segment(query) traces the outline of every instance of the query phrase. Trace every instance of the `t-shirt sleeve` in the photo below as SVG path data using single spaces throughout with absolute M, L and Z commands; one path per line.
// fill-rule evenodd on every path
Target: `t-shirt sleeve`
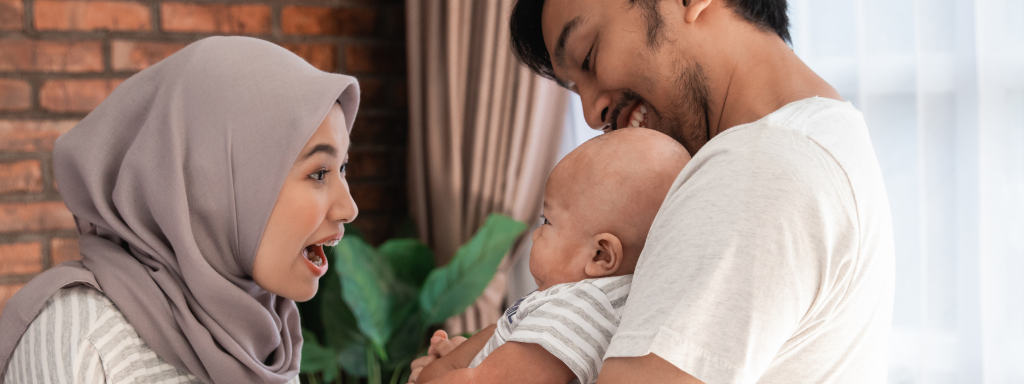
M 602 363 L 602 358 L 615 331 L 619 321 L 612 303 L 600 289 L 591 284 L 583 284 L 564 293 L 545 301 L 520 322 L 512 332 L 508 341 L 538 344 L 561 361 L 575 373 L 579 382 L 585 384 L 595 382 Z
M 767 133 L 772 128 L 752 128 L 724 134 L 739 134 L 728 147 L 705 147 L 679 175 L 658 213 L 637 266 L 630 295 L 625 306 L 622 321 L 605 358 L 642 356 L 653 353 L 708 384 L 756 382 L 780 351 L 784 343 L 798 333 L 802 324 L 813 321 L 810 309 L 823 288 L 822 276 L 831 272 L 830 253 L 857 239 L 848 229 L 856 226 L 851 192 L 837 163 L 824 151 L 798 132 Z

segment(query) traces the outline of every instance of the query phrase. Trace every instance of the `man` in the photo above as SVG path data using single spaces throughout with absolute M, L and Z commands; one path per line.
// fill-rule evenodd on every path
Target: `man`
M 682 143 L 694 157 L 675 181 L 648 236 L 620 326 L 607 351 L 598 383 L 884 383 L 893 292 L 893 238 L 888 204 L 879 168 L 861 114 L 801 61 L 787 45 L 789 39 L 785 0 L 519 0 L 511 17 L 512 47 L 522 63 L 580 95 L 588 125 L 605 131 L 632 125 L 662 131 Z

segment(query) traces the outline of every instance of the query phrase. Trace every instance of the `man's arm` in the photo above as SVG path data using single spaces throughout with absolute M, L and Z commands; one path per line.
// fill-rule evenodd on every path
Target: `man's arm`
M 513 342 L 508 342 L 496 348 L 477 368 L 469 368 L 459 369 L 448 372 L 442 377 L 428 382 L 432 384 L 565 384 L 574 380 L 576 376 L 565 364 L 538 344 Z
M 653 383 L 676 384 L 705 384 L 702 382 L 654 354 L 649 354 L 641 357 L 617 358 L 610 358 L 604 361 L 603 366 L 598 378 L 597 384 L 648 384 Z
M 496 325 L 492 325 L 478 332 L 449 353 L 426 366 L 416 379 L 416 383 L 425 383 L 442 376 L 447 373 L 454 370 L 468 367 L 474 358 L 486 344 L 495 331 Z

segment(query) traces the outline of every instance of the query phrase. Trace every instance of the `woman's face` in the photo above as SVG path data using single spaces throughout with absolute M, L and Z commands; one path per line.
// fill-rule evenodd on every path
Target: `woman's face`
M 295 301 L 306 301 L 314 296 L 318 288 L 318 280 L 327 270 L 327 259 L 323 252 L 322 244 L 332 245 L 344 235 L 343 224 L 354 220 L 359 211 L 350 194 L 344 171 L 350 142 L 346 125 L 346 119 L 340 106 L 336 102 L 326 117 L 304 147 L 290 170 L 275 204 L 255 256 L 252 274 L 254 281 L 261 287 L 270 292 Z

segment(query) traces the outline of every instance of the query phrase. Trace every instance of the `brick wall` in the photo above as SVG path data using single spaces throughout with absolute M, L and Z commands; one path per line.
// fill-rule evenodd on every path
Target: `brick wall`
M 204 0 L 166 1 L 0 0 L 0 311 L 7 299 L 32 277 L 51 266 L 79 257 L 73 217 L 61 201 L 53 177 L 51 152 L 54 140 L 73 126 L 104 99 L 124 79 L 182 48 L 188 43 L 209 35 L 234 34 L 254 36 L 281 44 L 321 69 L 355 75 L 363 86 L 362 105 L 353 133 L 349 173 L 352 194 L 362 210 L 356 225 L 375 243 L 391 235 L 406 216 L 404 187 L 407 111 L 404 47 L 404 2 L 400 0 Z

